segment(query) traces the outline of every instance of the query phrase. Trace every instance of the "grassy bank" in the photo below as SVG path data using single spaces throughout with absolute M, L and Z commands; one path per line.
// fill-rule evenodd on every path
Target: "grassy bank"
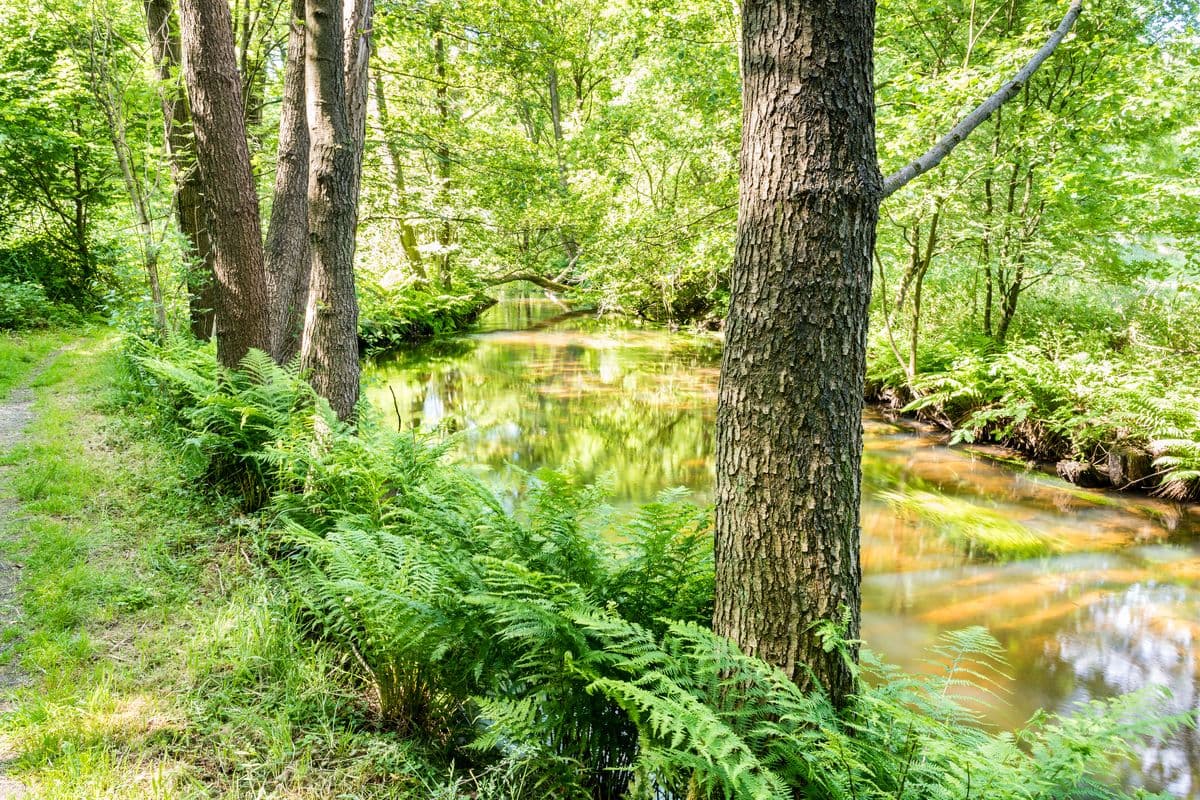
M 1028 306 L 1004 343 L 980 334 L 966 302 L 949 300 L 932 308 L 915 360 L 899 350 L 909 340 L 910 330 L 889 330 L 879 313 L 873 321 L 867 384 L 870 399 L 918 416 L 949 431 L 954 442 L 991 442 L 1012 447 L 1041 462 L 1060 462 L 1059 474 L 1083 486 L 1145 491 L 1176 500 L 1200 500 L 1200 325 L 1200 296 L 1192 286 L 1175 290 L 1091 291 L 1063 289 L 1060 295 L 1029 297 Z
M 339 428 L 299 378 L 260 359 L 218 382 L 210 348 L 138 346 L 122 361 L 113 338 L 97 333 L 78 340 L 37 381 L 37 421 L 6 462 L 17 467 L 12 488 L 20 508 L 3 520 L 5 554 L 22 563 L 23 620 L 8 635 L 28 679 L 3 717 L 5 768 L 38 798 L 439 798 L 648 797 L 662 791 L 695 797 L 783 798 L 802 788 L 812 798 L 936 796 L 990 783 L 989 798 L 1058 796 L 1104 772 L 1142 735 L 1183 723 L 1153 718 L 1151 696 L 1086 707 L 1075 720 L 1041 719 L 1012 739 L 977 730 L 972 713 L 953 699 L 965 665 L 985 675 L 1001 656 L 992 640 L 979 630 L 950 635 L 935 654 L 948 670 L 929 679 L 911 679 L 867 657 L 863 696 L 839 716 L 821 694 L 802 696 L 778 671 L 738 653 L 705 629 L 713 590 L 707 513 L 668 497 L 630 517 L 615 517 L 598 492 L 551 473 L 540 474 L 517 512 L 509 512 L 467 473 L 444 466 L 438 450 L 365 419 L 356 432 Z
M 445 777 L 426 778 L 421 759 L 409 756 L 410 745 L 370 725 L 370 703 L 342 681 L 339 661 L 303 637 L 269 569 L 255 557 L 258 521 L 236 514 L 233 504 L 195 490 L 194 476 L 172 448 L 148 431 L 149 419 L 118 413 L 120 375 L 114 337 L 94 333 L 63 353 L 37 382 L 36 421 L 23 444 L 2 459 L 16 468 L 11 488 L 20 510 L 0 522 L 5 556 L 21 564 L 22 619 L 4 634 L 27 677 L 0 719 L 4 769 L 36 798 L 230 798 L 429 797 L 427 789 Z M 45 352 L 70 337 L 65 333 L 24 340 Z M 16 366 L 11 350 L 0 364 Z

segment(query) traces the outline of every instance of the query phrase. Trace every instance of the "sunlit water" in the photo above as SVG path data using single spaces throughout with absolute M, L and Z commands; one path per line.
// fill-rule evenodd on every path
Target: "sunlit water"
M 867 413 L 865 427 L 863 526 L 864 639 L 887 659 L 911 669 L 921 669 L 938 632 L 983 624 L 1002 642 L 1009 665 L 1002 703 L 987 714 L 996 725 L 1017 727 L 1038 708 L 1068 710 L 1077 703 L 1158 685 L 1171 689 L 1173 710 L 1200 709 L 1200 511 L 1131 496 L 1080 491 L 1053 477 L 1001 463 L 990 455 L 949 448 Z M 561 467 L 609 484 L 616 505 L 646 501 L 663 489 L 684 485 L 701 504 L 711 501 L 719 345 L 708 340 L 581 317 L 548 300 L 505 301 L 487 313 L 475 335 L 395 354 L 375 365 L 370 399 L 403 427 L 458 435 L 457 455 L 487 470 L 485 476 L 503 491 L 514 491 L 521 481 L 511 468 Z M 1187 732 L 1145 748 L 1129 782 L 1185 798 L 1200 798 L 1200 735 Z M 1052 543 L 1053 556 L 998 562 L 962 543 L 953 526 L 972 524 L 973 515 L 1016 523 L 1015 529 Z M 916 498 L 918 509 L 897 510 L 895 497 Z M 952 513 L 927 515 L 921 505 Z

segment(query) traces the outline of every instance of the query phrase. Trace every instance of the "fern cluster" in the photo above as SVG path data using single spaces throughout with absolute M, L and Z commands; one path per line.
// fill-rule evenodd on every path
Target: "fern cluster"
M 1102 463 L 1110 447 L 1131 447 L 1148 452 L 1155 460 L 1154 483 L 1159 493 L 1177 499 L 1200 498 L 1200 373 L 1190 356 L 1102 353 L 1088 351 L 1081 340 L 1062 339 L 1054 343 L 1017 343 L 998 351 L 944 342 L 934 344 L 924 371 L 911 384 L 894 370 L 879 369 L 873 377 L 877 385 L 893 385 L 911 399 L 903 410 L 922 414 L 953 429 L 953 442 L 993 441 L 1013 445 L 1036 458 L 1047 460 L 1071 458 Z
M 270 497 L 277 483 L 265 454 L 270 444 L 290 438 L 306 415 L 320 414 L 315 394 L 301 376 L 297 365 L 281 366 L 263 351 L 251 350 L 242 361 L 239 371 L 218 370 L 210 348 L 197 348 L 178 341 L 159 348 L 141 339 L 126 351 L 126 364 L 139 398 L 153 407 L 160 420 L 179 432 L 182 446 L 193 458 L 204 478 L 216 488 L 239 497 L 248 511 L 261 507 Z
M 441 450 L 411 435 L 388 431 L 365 410 L 357 429 L 345 428 L 291 370 L 276 367 L 260 354 L 250 354 L 239 373 L 218 371 L 211 350 L 134 342 L 128 364 L 133 390 L 179 432 L 219 489 L 243 492 L 246 505 L 263 505 L 264 530 L 258 555 L 275 571 L 291 603 L 285 613 L 320 649 L 337 653 L 348 687 L 370 693 L 375 721 L 456 765 L 431 796 L 529 798 L 1041 798 L 1100 795 L 1089 779 L 1114 765 L 1139 736 L 1168 733 L 1188 720 L 1159 717 L 1149 696 L 1090 706 L 1072 719 L 1040 717 L 1018 735 L 987 733 L 961 694 L 966 686 L 985 686 L 1000 665 L 999 645 L 979 629 L 950 635 L 935 655 L 946 667 L 931 678 L 910 677 L 866 654 L 857 697 L 841 712 L 820 692 L 804 694 L 781 672 L 707 630 L 714 595 L 710 514 L 671 492 L 630 515 L 609 508 L 602 491 L 551 471 L 532 473 L 518 508 L 509 508 L 469 472 L 444 464 Z
M 375 283 L 359 281 L 359 339 L 365 353 L 389 350 L 402 345 L 463 330 L 473 324 L 482 312 L 495 303 L 493 299 L 481 293 L 457 294 L 440 294 L 412 286 L 385 288 Z

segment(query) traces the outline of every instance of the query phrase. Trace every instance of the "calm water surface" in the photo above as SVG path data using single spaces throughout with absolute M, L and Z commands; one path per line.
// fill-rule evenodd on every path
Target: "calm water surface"
M 1150 500 L 1082 491 L 1049 476 L 1003 464 L 988 455 L 940 446 L 933 439 L 902 430 L 869 413 L 865 420 L 863 517 L 864 639 L 886 658 L 913 670 L 923 669 L 929 646 L 941 631 L 983 624 L 1002 642 L 1010 665 L 1004 704 L 988 714 L 994 724 L 1017 727 L 1037 708 L 1068 710 L 1078 703 L 1158 684 L 1171 688 L 1174 710 L 1200 709 L 1200 510 Z M 567 468 L 610 485 L 616 504 L 647 501 L 664 488 L 687 486 L 698 502 L 711 502 L 719 346 L 711 341 L 583 318 L 548 300 L 503 301 L 484 316 L 477 334 L 400 353 L 376 364 L 370 400 L 407 428 L 459 433 L 462 460 L 484 466 L 497 487 L 515 490 L 521 479 L 509 466 Z M 1200 735 L 1189 732 L 1145 748 L 1130 782 L 1185 798 L 1200 798 Z M 999 563 L 963 539 L 968 527 L 999 520 L 1002 534 L 1047 543 L 1054 555 Z

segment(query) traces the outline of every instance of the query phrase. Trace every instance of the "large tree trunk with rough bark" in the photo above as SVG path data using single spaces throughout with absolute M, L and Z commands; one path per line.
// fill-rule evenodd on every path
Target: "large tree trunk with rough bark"
M 216 290 L 215 305 L 218 360 L 227 367 L 235 367 L 251 347 L 270 351 L 267 289 L 264 274 L 259 206 L 251 169 L 243 112 L 242 88 L 237 68 L 230 11 L 225 0 L 182 0 L 180 12 L 186 83 L 192 111 L 197 158 L 208 205 Z
M 305 97 L 305 0 L 292 0 L 280 117 L 278 152 L 272 203 L 265 250 L 266 281 L 270 297 L 271 353 L 280 364 L 291 360 L 299 351 L 309 285 L 310 269 L 308 203 L 309 141 Z
M 174 208 L 179 228 L 187 243 L 187 283 L 190 329 L 195 337 L 206 340 L 213 336 L 215 318 L 212 252 L 200 175 L 197 165 L 191 126 L 191 114 L 179 80 L 181 64 L 181 47 L 172 0 L 145 0 L 144 5 L 148 37 L 164 122 L 164 140 L 174 184 Z
M 871 256 L 882 189 L 874 142 L 873 65 L 874 0 L 746 0 L 743 6 L 744 109 L 738 232 L 718 406 L 715 629 L 751 653 L 779 666 L 804 689 L 820 683 L 840 705 L 854 686 L 844 654 L 823 647 L 822 623 L 840 624 L 850 640 L 858 637 L 860 593 L 859 530 L 860 474 L 867 310 L 871 292 Z
M 353 418 L 359 394 L 357 315 L 353 269 L 357 215 L 357 194 L 362 151 L 355 139 L 359 95 L 365 111 L 365 74 L 348 86 L 344 69 L 347 57 L 343 49 L 343 3 L 339 0 L 308 0 L 306 19 L 305 71 L 310 146 L 308 195 L 311 254 L 311 281 L 301 348 L 301 360 L 317 393 L 327 399 L 340 420 Z M 365 72 L 365 57 L 360 64 Z

